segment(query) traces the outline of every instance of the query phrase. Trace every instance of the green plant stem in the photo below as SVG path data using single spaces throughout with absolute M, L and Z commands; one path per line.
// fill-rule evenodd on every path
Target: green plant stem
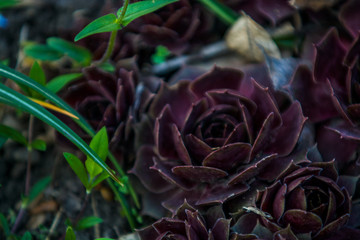
M 86 192 L 86 195 L 81 209 L 79 213 L 76 217 L 73 223 L 72 223 L 75 228 L 77 224 L 84 214 L 89 200 L 91 193 L 92 192 Z
M 126 200 L 124 195 L 123 194 L 118 192 L 118 191 L 114 185 L 113 182 L 108 179 L 107 180 L 107 181 L 110 187 L 114 193 L 116 198 L 120 203 L 121 206 L 123 207 L 124 213 L 133 232 L 135 229 L 135 222 L 132 215 L 129 207 Z
M 129 0 L 125 0 L 123 7 L 123 8 L 119 17 L 117 20 L 120 24 L 121 23 L 124 17 L 127 10 L 127 8 L 129 4 Z
M 31 167 L 32 153 L 32 149 L 29 147 L 28 148 L 27 168 L 26 171 L 25 190 L 25 194 L 26 198 L 28 196 L 30 191 L 31 173 Z M 11 230 L 12 233 L 15 233 L 18 227 L 24 216 L 27 206 L 27 204 L 22 204 L 13 226 Z M 28 146 L 29 146 L 31 145 L 33 132 L 34 120 L 34 116 L 30 114 L 29 118 L 28 133 Z
M 20 223 L 23 218 L 26 211 L 26 207 L 22 206 L 21 207 L 17 216 L 14 224 L 11 230 L 11 234 L 12 233 L 14 234 L 19 226 Z
M 99 65 L 106 62 L 111 56 L 113 52 L 115 44 L 115 42 L 117 35 L 117 30 L 113 31 L 112 30 L 109 40 L 108 45 L 106 51 L 103 56 L 99 61 L 95 63 L 95 65 Z
M 28 147 L 28 151 L 27 168 L 26 172 L 25 191 L 25 196 L 28 196 L 30 191 L 31 175 L 31 170 L 32 152 L 32 148 L 30 147 Z M 29 118 L 28 135 L 28 145 L 31 146 L 33 132 L 34 120 L 34 116 L 32 115 L 31 114 Z
M 230 8 L 221 3 L 216 0 L 197 0 L 200 2 L 217 16 L 225 23 L 231 25 L 236 21 L 239 16 L 239 15 Z

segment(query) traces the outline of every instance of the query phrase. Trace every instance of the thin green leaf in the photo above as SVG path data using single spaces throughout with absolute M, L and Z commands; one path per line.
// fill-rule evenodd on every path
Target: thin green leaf
M 0 136 L 0 148 L 2 148 L 4 144 L 5 144 L 8 139 L 9 138 L 3 137 Z
M 37 140 L 33 140 L 30 145 L 31 145 L 31 148 L 34 149 L 41 151 L 46 151 L 46 142 L 40 139 L 35 139 Z
M 92 217 L 87 217 L 80 220 L 77 225 L 76 228 L 78 230 L 80 230 L 92 227 L 95 225 L 103 222 L 103 219 L 99 218 L 100 217 L 90 216 Z
M 36 60 L 33 64 L 31 69 L 30 70 L 29 77 L 31 78 L 40 84 L 44 86 L 46 83 L 46 79 L 44 71 L 37 61 Z
M 107 32 L 109 32 L 121 29 L 123 27 L 115 20 L 117 20 L 115 15 L 113 14 L 108 14 L 106 15 L 96 19 L 90 23 L 81 31 L 76 35 L 74 40 L 77 41 L 88 36 L 98 33 Z
M 98 175 L 94 181 L 91 186 L 91 190 L 93 188 L 101 182 L 109 177 L 108 173 L 104 171 L 99 175 Z
M 30 232 L 26 231 L 22 237 L 21 240 L 32 240 L 32 234 L 31 236 Z
M 50 183 L 51 181 L 51 177 L 49 176 L 38 181 L 31 189 L 29 195 L 29 202 L 27 203 L 31 203 L 35 198 L 41 194 Z
M 50 90 L 51 92 L 56 93 L 59 91 L 69 83 L 77 79 L 83 75 L 82 73 L 69 73 L 71 74 L 66 74 L 58 76 L 52 79 L 46 84 L 46 88 Z
M 41 60 L 44 61 L 54 61 L 60 59 L 63 55 L 62 53 L 50 47 L 50 46 L 38 44 L 31 44 L 33 45 L 28 45 L 24 47 L 24 51 L 26 55 L 35 59 Z
M 37 61 L 35 61 L 31 68 L 29 73 L 29 77 L 36 81 L 38 83 L 44 86 L 46 83 L 46 79 L 44 71 Z M 35 91 L 31 89 L 29 89 L 29 91 L 31 95 L 31 97 L 38 99 L 42 99 L 42 96 L 38 93 Z
M 11 7 L 15 5 L 20 1 L 16 0 L 1 0 L 0 3 L 0 9 L 5 8 Z
M 108 62 L 106 62 L 102 63 L 100 66 L 99 64 L 99 68 L 100 68 L 105 71 L 107 72 L 114 73 L 115 71 L 115 66 Z
M 71 226 L 68 226 L 66 230 L 65 240 L 76 240 L 76 236 Z
M 121 23 L 124 26 L 128 25 L 131 22 L 137 18 L 141 17 L 142 16 L 155 11 L 167 5 L 175 2 L 179 0 L 144 0 L 146 1 L 142 1 L 134 3 L 128 5 L 125 15 Z M 120 8 L 117 12 L 117 16 L 120 17 L 121 13 L 121 12 L 123 8 Z
M 0 83 L 0 102 L 7 104 L 16 108 L 30 113 L 37 117 L 49 125 L 53 127 L 62 134 L 66 137 L 82 151 L 85 155 L 89 156 L 106 171 L 108 172 L 112 179 L 121 185 L 122 184 L 112 171 L 92 149 L 74 132 L 64 123 L 52 114 L 42 107 L 40 105 L 36 104 L 24 96 Z
M 3 230 L 5 234 L 5 236 L 9 236 L 10 234 L 10 229 L 7 221 L 4 215 L 0 213 L 0 225 Z
M 85 168 L 81 160 L 74 155 L 70 153 L 65 153 L 67 152 L 63 153 L 63 154 L 66 160 L 72 169 L 78 177 L 87 190 L 89 185 L 88 180 L 88 176 Z
M 211 11 L 221 20 L 225 23 L 230 25 L 234 24 L 237 19 L 239 18 L 239 14 L 238 14 L 230 8 L 225 5 L 221 3 L 217 0 L 197 0 L 200 2 Z
M 107 132 L 105 127 L 103 127 L 93 138 L 90 143 L 90 148 L 94 150 L 105 163 L 106 158 L 108 154 L 108 139 Z M 99 174 L 103 171 L 101 167 L 92 160 L 91 157 L 87 156 L 87 159 L 85 163 L 87 170 L 90 174 L 90 178 L 93 179 Z
M 52 37 L 47 39 L 47 44 L 58 51 L 63 53 L 67 55 L 80 63 L 84 66 L 85 66 L 89 65 L 92 59 L 92 55 L 90 51 L 84 47 L 78 46 L 68 41 L 56 37 Z
M 27 146 L 28 143 L 26 139 L 20 132 L 13 128 L 0 124 L 0 136 L 1 136 L 5 138 L 9 138 L 16 142 L 17 142 L 25 146 Z

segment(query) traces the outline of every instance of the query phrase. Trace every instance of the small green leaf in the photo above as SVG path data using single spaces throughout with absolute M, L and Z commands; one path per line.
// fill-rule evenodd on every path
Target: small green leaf
M 9 138 L 0 136 L 0 148 L 2 148 L 4 144 L 5 144 L 8 139 Z
M 8 60 L 10 59 L 2 59 L 4 60 L 0 60 L 0 63 L 4 65 L 8 66 L 10 61 Z
M 85 66 L 89 65 L 92 59 L 92 55 L 90 51 L 84 47 L 78 46 L 68 41 L 56 37 L 52 37 L 47 39 L 47 44 L 58 51 L 63 53 L 67 55 L 80 63 L 84 66 Z
M 94 181 L 91 186 L 91 188 L 93 188 L 101 182 L 109 177 L 109 174 L 107 172 L 103 171 L 100 175 L 98 175 Z
M 5 8 L 11 7 L 15 5 L 20 1 L 16 0 L 1 0 L 0 3 L 0 9 Z
M 164 46 L 160 45 L 156 47 L 155 52 L 151 57 L 152 62 L 155 64 L 159 64 L 165 62 L 166 58 L 172 53 Z
M 0 124 L 0 136 L 5 138 L 9 138 L 16 142 L 17 142 L 25 146 L 27 146 L 28 143 L 25 137 L 18 131 L 10 127 Z
M 87 217 L 80 220 L 77 225 L 76 228 L 78 230 L 80 230 L 92 227 L 95 225 L 103 222 L 103 219 L 99 218 L 100 217 L 90 216 L 92 217 Z
M 29 77 L 37 82 L 43 86 L 46 84 L 46 79 L 45 74 L 42 68 L 38 63 L 36 60 L 30 70 Z M 38 99 L 42 99 L 43 97 L 37 92 L 31 89 L 29 89 L 29 91 L 31 95 L 31 97 Z
M 105 71 L 107 72 L 114 73 L 115 71 L 115 66 L 108 62 L 105 62 L 101 64 L 100 63 L 99 68 L 100 68 Z
M 46 61 L 54 61 L 60 59 L 63 55 L 62 53 L 50 47 L 50 46 L 38 44 L 31 44 L 33 45 L 28 45 L 24 47 L 24 51 L 26 55 L 35 59 Z
M 76 236 L 71 226 L 68 226 L 66 231 L 65 240 L 76 240 Z
M 31 143 L 31 148 L 41 151 L 46 151 L 46 142 L 42 140 L 38 139 L 34 140 Z
M 0 225 L 3 230 L 5 234 L 5 236 L 9 236 L 10 234 L 10 229 L 7 221 L 4 215 L 0 213 Z
M 54 93 L 56 93 L 62 89 L 67 84 L 77 79 L 83 75 L 82 73 L 69 73 L 71 74 L 66 74 L 58 76 L 52 79 L 46 84 L 46 88 L 53 92 Z
M 88 180 L 88 176 L 87 174 L 84 166 L 80 159 L 78 158 L 74 155 L 70 153 L 65 153 L 67 152 L 63 153 L 63 154 L 68 163 L 72 169 L 78 177 L 85 187 L 87 190 L 89 185 Z
M 89 145 L 91 149 L 93 149 L 104 162 L 105 162 L 106 158 L 108 154 L 108 139 L 107 132 L 105 127 L 103 127 L 93 138 Z M 104 170 L 88 156 L 86 161 L 85 163 L 87 170 L 89 173 L 91 179 L 93 179 Z
M 29 199 L 28 203 L 31 203 L 38 195 L 44 191 L 46 187 L 50 184 L 51 180 L 51 177 L 49 176 L 40 180 L 32 187 L 30 192 L 29 195 Z
M 146 1 L 142 1 L 134 3 L 128 5 L 124 18 L 122 20 L 121 24 L 124 26 L 128 25 L 131 22 L 137 18 L 138 18 L 142 16 L 155 11 L 167 5 L 175 2 L 179 0 L 144 0 Z M 120 17 L 123 8 L 120 8 L 117 12 L 117 16 Z
M 117 20 L 115 15 L 113 14 L 108 14 L 106 15 L 96 19 L 90 23 L 81 31 L 75 36 L 75 41 L 77 41 L 90 35 L 96 34 L 97 33 L 108 32 L 112 32 L 112 31 L 121 29 L 123 27 L 115 20 Z
M 22 237 L 21 240 L 32 240 L 32 234 L 31 236 L 30 232 L 26 231 Z

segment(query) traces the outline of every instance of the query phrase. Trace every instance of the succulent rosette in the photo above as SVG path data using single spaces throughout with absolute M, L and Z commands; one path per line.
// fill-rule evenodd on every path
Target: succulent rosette
M 345 226 L 350 217 L 351 199 L 348 192 L 345 187 L 340 187 L 338 183 L 338 174 L 333 161 L 329 162 L 322 162 L 304 163 L 300 166 L 293 163 L 290 163 L 273 184 L 262 191 L 258 192 L 256 199 L 256 205 L 251 207 L 244 207 L 243 210 L 249 212 L 242 215 L 232 229 L 243 237 L 257 236 L 255 239 L 312 239 L 317 240 L 324 239 L 328 239 L 335 234 L 341 239 L 348 239 L 347 236 L 342 234 L 342 230 L 346 231 L 348 228 Z M 355 230 L 349 229 L 351 231 L 360 232 Z
M 132 110 L 134 110 L 135 92 L 135 88 L 137 84 L 137 79 L 133 71 L 129 71 L 123 68 L 118 68 L 114 74 L 106 72 L 96 67 L 90 67 L 83 70 L 84 77 L 71 84 L 63 93 L 62 97 L 82 115 L 96 131 L 100 130 L 104 125 L 108 132 L 110 147 L 114 150 L 120 147 L 129 148 L 131 134 L 132 134 L 131 122 L 133 118 Z
M 201 212 L 190 205 L 185 201 L 176 211 L 171 218 L 163 218 L 154 223 L 150 226 L 138 231 L 140 238 L 145 240 L 160 239 L 177 239 L 190 240 L 194 239 L 205 240 L 211 239 L 218 240 L 228 240 L 230 233 L 230 220 L 226 219 L 225 216 L 220 207 L 214 207 L 209 209 L 205 212 Z
M 141 42 L 143 44 L 154 47 L 161 45 L 165 46 L 172 52 L 176 54 L 180 54 L 189 49 L 191 44 L 202 43 L 202 44 L 207 42 L 211 39 L 210 31 L 213 26 L 213 18 L 197 1 L 183 0 L 167 5 L 155 12 L 148 14 L 137 19 L 132 23 L 127 26 L 127 30 L 138 34 Z
M 238 12 L 243 11 L 250 16 L 257 22 L 263 24 L 270 22 L 273 25 L 275 25 L 282 20 L 290 16 L 295 12 L 295 8 L 290 5 L 289 1 L 285 0 L 275 0 L 271 1 L 263 0 L 221 0 L 225 5 Z
M 359 36 L 355 39 L 350 40 L 340 37 L 336 29 L 332 28 L 320 42 L 315 45 L 316 51 L 313 70 L 311 71 L 308 67 L 300 66 L 297 70 L 290 84 L 290 88 L 295 98 L 300 101 L 305 115 L 313 122 L 318 122 L 336 117 L 341 116 L 352 125 L 356 125 L 359 120 L 360 105 L 359 84 L 359 65 L 360 43 Z M 345 23 L 351 33 L 355 35 L 355 27 L 359 32 L 360 26 L 355 24 L 348 19 Z M 343 7 L 343 12 L 347 12 L 351 1 Z
M 172 195 L 169 201 L 164 202 L 164 206 L 171 210 L 176 209 L 185 197 L 192 204 L 201 205 L 221 203 L 242 193 L 248 189 L 245 183 L 264 169 L 276 157 L 286 156 L 292 152 L 297 142 L 305 120 L 298 102 L 283 101 L 279 109 L 277 100 L 268 88 L 264 88 L 254 80 L 249 78 L 244 78 L 241 71 L 234 69 L 214 67 L 211 71 L 192 81 L 183 80 L 171 86 L 164 83 L 154 98 L 149 108 L 149 116 L 154 122 L 154 147 L 150 145 L 144 146 L 138 151 L 137 160 L 132 171 L 139 178 L 146 188 L 155 193 L 162 193 L 174 189 L 179 189 L 178 193 Z

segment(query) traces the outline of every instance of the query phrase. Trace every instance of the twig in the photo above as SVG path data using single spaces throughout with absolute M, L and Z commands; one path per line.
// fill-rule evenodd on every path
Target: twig
M 91 204 L 93 212 L 95 217 L 99 217 L 99 215 L 97 209 L 97 205 L 96 201 L 95 196 L 93 193 L 91 196 Z M 99 239 L 101 234 L 100 232 L 100 228 L 99 224 L 95 224 L 94 227 L 94 235 L 97 240 L 98 237 Z
M 186 64 L 203 61 L 222 55 L 226 53 L 231 52 L 230 51 L 227 47 L 224 41 L 219 41 L 221 42 L 214 43 L 209 45 L 202 48 L 200 52 L 196 54 L 179 56 L 157 65 L 154 65 L 151 70 L 155 75 L 164 75 L 173 71 L 177 69 Z
M 63 212 L 62 208 L 60 208 L 60 209 L 55 216 L 55 217 L 52 223 L 48 234 L 45 240 L 50 240 L 50 239 L 54 232 L 58 224 L 60 219 Z

